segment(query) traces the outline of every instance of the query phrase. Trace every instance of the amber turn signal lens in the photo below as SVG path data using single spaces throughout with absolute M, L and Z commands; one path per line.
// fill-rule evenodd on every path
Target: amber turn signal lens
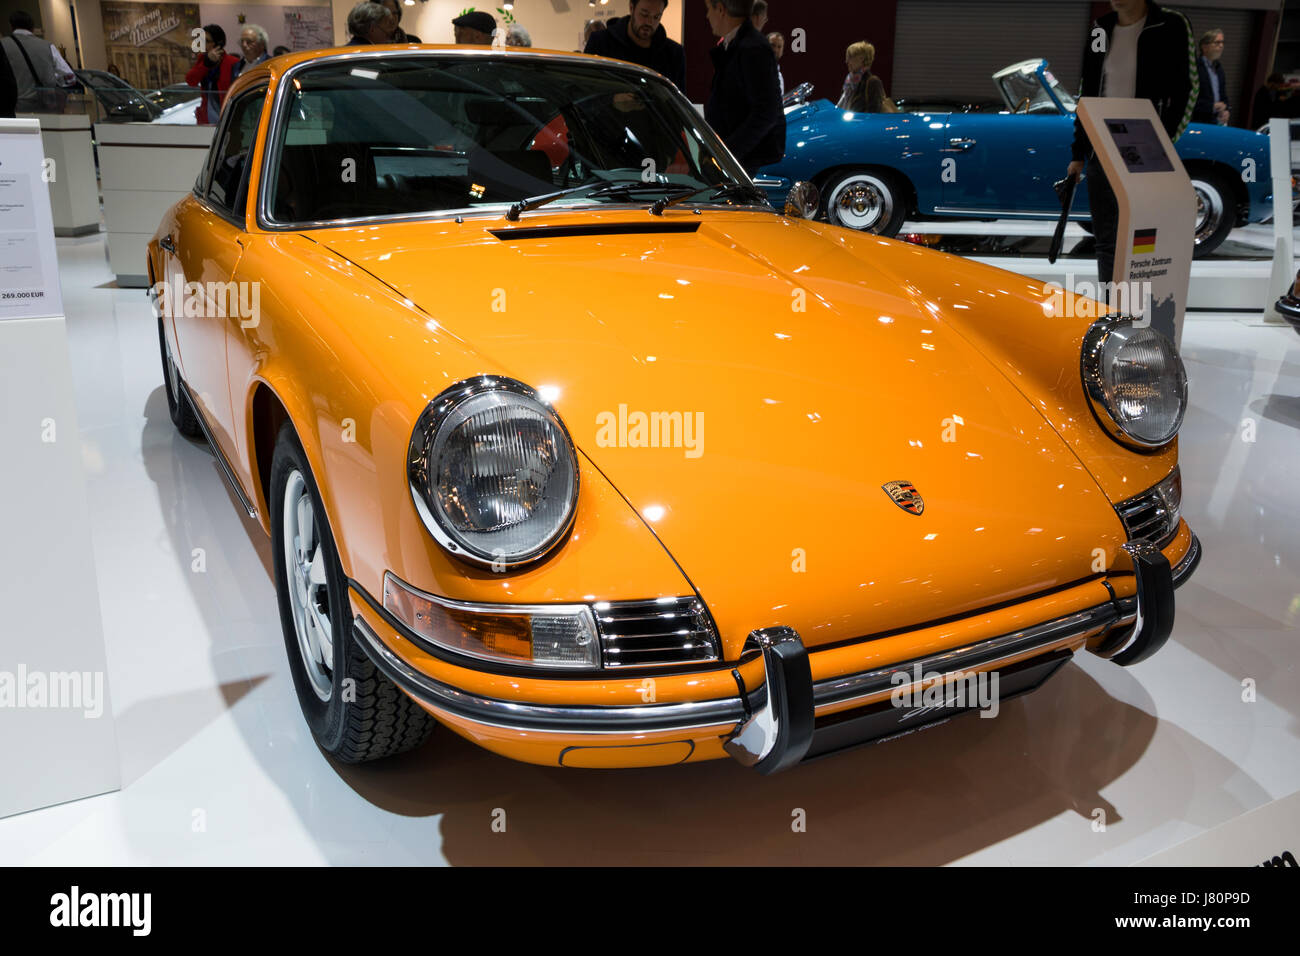
M 419 591 L 389 572 L 385 574 L 384 607 L 421 641 L 474 658 L 549 668 L 595 668 L 600 666 L 599 647 L 594 619 L 587 605 L 488 605 L 457 602 Z

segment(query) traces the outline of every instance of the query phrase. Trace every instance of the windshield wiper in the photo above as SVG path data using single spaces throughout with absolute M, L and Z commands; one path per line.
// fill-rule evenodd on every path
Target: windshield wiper
M 722 199 L 757 199 L 762 203 L 767 204 L 768 200 L 765 192 L 757 187 L 743 183 L 727 183 L 714 188 L 703 201 L 710 202 Z M 694 191 L 670 197 L 666 196 L 656 201 L 650 208 L 650 214 L 661 217 L 666 209 L 683 202 L 702 191 Z
M 695 187 L 649 182 L 635 181 L 606 181 L 598 183 L 590 183 L 522 200 L 513 204 L 506 213 L 506 220 L 513 222 L 518 221 L 524 212 L 533 210 L 566 197 L 581 194 L 592 196 L 605 196 L 653 190 L 671 189 L 685 196 L 693 195 L 699 191 Z

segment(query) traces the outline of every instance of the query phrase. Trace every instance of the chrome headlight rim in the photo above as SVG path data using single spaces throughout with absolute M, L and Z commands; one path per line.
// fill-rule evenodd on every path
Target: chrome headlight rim
M 1115 331 L 1135 325 L 1136 317 L 1116 314 L 1099 317 L 1085 333 L 1081 350 L 1080 365 L 1081 379 L 1094 417 L 1112 439 L 1130 449 L 1142 452 L 1158 452 L 1167 448 L 1177 438 L 1188 408 L 1188 386 L 1185 368 L 1175 346 L 1174 353 L 1179 375 L 1178 394 L 1179 411 L 1173 426 L 1166 438 L 1156 441 L 1151 441 L 1128 431 L 1107 400 L 1102 365 L 1105 346 Z M 1147 326 L 1145 330 L 1167 339 L 1162 333 Z
M 450 554 L 471 564 L 498 572 L 517 569 L 541 561 L 567 539 L 575 521 L 580 487 L 580 476 L 576 447 L 562 418 L 536 389 L 515 379 L 495 374 L 480 374 L 454 383 L 430 401 L 416 422 L 408 449 L 407 477 L 412 501 L 426 529 L 442 548 Z M 519 397 L 535 405 L 550 418 L 563 437 L 573 479 L 572 493 L 567 504 L 567 517 L 553 532 L 528 552 L 517 555 L 489 553 L 462 538 L 442 520 L 441 511 L 427 500 L 423 489 L 430 488 L 429 477 L 434 464 L 429 457 L 442 426 L 454 410 L 470 399 L 488 392 L 502 392 Z

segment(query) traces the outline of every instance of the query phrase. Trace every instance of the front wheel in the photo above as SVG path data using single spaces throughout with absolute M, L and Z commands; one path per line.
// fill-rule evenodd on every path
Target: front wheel
M 829 183 L 825 193 L 827 218 L 831 224 L 887 237 L 897 236 L 906 216 L 906 193 L 899 177 L 883 170 L 855 169 L 839 175 Z
M 1207 257 L 1219 247 L 1234 227 L 1236 222 L 1236 212 L 1232 189 L 1218 173 L 1208 172 L 1204 173 L 1196 172 L 1192 177 L 1196 206 L 1194 259 Z
M 200 438 L 202 434 L 196 414 L 185 391 L 179 369 L 170 351 L 164 328 L 163 320 L 160 316 L 158 326 L 163 374 L 170 418 L 179 432 L 189 438 Z
M 352 623 L 346 581 L 318 490 L 299 440 L 289 423 L 284 424 L 276 442 L 271 472 L 270 520 L 277 595 L 290 669 L 303 714 L 317 744 L 328 754 L 345 763 L 358 763 L 398 754 L 420 745 L 435 726 L 432 717 L 384 676 L 351 637 Z

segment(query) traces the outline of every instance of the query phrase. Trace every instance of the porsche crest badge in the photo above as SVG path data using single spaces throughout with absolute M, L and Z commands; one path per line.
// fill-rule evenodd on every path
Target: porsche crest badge
M 908 481 L 891 481 L 882 486 L 884 490 L 898 507 L 911 514 L 920 516 L 923 512 L 925 507 L 924 500 L 913 484 Z

